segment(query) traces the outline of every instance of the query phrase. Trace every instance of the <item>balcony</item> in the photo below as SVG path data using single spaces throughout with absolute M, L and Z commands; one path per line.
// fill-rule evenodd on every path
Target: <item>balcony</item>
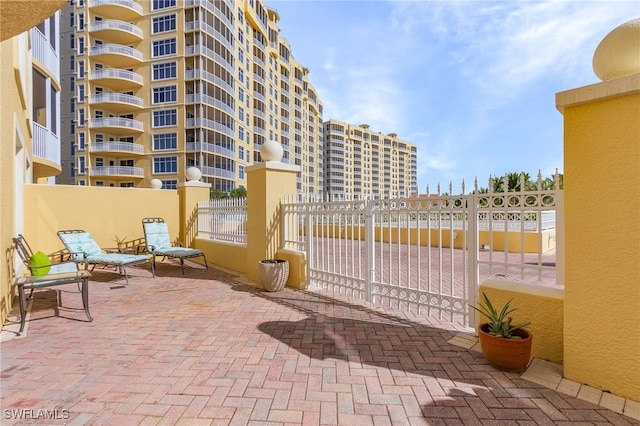
M 202 103 L 214 106 L 215 107 L 226 112 L 227 114 L 231 115 L 235 115 L 235 110 L 230 106 L 223 102 L 208 95 L 197 93 L 186 94 L 186 103 Z
M 132 132 L 143 132 L 144 128 L 143 123 L 140 121 L 126 118 L 116 117 L 110 117 L 108 118 L 95 118 L 89 120 L 89 128 L 94 129 L 104 129 L 117 134 L 127 134 Z
M 91 71 L 89 79 L 92 81 L 118 89 L 128 89 L 143 86 L 144 82 L 143 77 L 139 74 L 126 70 L 114 68 L 108 68 L 104 69 Z
M 121 19 L 130 20 L 139 18 L 143 15 L 143 10 L 141 5 L 132 0 L 89 0 L 88 5 L 92 13 L 105 17 L 117 17 Z
M 31 30 L 31 39 L 33 56 L 48 73 L 55 78 L 56 81 L 60 81 L 60 60 L 58 54 L 52 46 L 49 41 L 40 31 L 37 27 L 36 27 Z
M 95 167 L 89 168 L 89 172 L 90 176 L 94 177 L 103 176 L 113 177 L 142 178 L 144 177 L 144 169 L 140 167 L 124 166 L 105 166 L 103 167 Z
M 201 142 L 195 141 L 197 142 L 186 142 L 186 152 L 203 152 L 216 154 L 228 157 L 234 159 L 236 154 L 235 155 L 235 151 L 229 149 L 212 143 Z
M 130 47 L 118 44 L 107 44 L 103 45 L 95 46 L 91 48 L 89 53 L 92 58 L 119 68 L 142 63 L 143 59 L 143 54 L 139 51 Z
M 144 154 L 144 145 L 127 142 L 110 141 L 108 142 L 94 142 L 88 145 L 92 153 L 104 153 L 119 154 L 117 153 L 125 154 L 128 156 L 133 154 L 142 155 Z
M 90 96 L 89 101 L 90 105 L 100 105 L 114 112 L 119 113 L 127 111 L 138 110 L 143 108 L 143 102 L 142 98 L 122 93 L 103 93 Z
M 186 127 L 204 127 L 216 130 L 221 132 L 232 138 L 236 137 L 235 136 L 235 132 L 232 126 L 230 127 L 221 123 L 216 122 L 216 121 L 204 118 L 188 118 L 186 121 Z
M 60 144 L 60 140 L 52 131 L 35 122 L 33 124 L 33 146 L 34 168 L 34 177 L 38 178 L 55 176 L 62 171 L 61 163 Z
M 92 36 L 120 44 L 126 44 L 140 42 L 143 38 L 143 31 L 138 27 L 130 23 L 113 19 L 98 21 L 89 23 L 88 28 Z

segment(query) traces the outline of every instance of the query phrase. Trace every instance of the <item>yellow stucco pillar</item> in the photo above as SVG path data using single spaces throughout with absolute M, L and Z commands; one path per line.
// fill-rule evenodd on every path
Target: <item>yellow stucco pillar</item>
M 178 186 L 180 221 L 180 228 L 179 241 L 186 247 L 193 247 L 193 242 L 197 235 L 197 203 L 200 201 L 206 201 L 210 199 L 210 192 L 211 184 L 199 181 L 202 173 L 196 168 L 188 168 L 187 175 L 188 180 Z
M 301 168 L 277 161 L 268 161 L 247 167 L 247 190 L 248 194 L 247 203 L 247 277 L 253 281 L 259 282 L 258 261 L 265 259 L 274 258 L 281 243 L 281 228 L 280 203 L 285 197 L 296 195 L 296 174 Z
M 564 314 L 564 377 L 636 401 L 640 401 L 640 51 L 638 47 L 640 32 L 632 32 L 630 47 L 615 29 L 603 40 L 594 57 L 594 71 L 606 81 L 557 94 L 556 105 L 564 117 L 564 163 L 566 272 Z M 634 59 L 621 59 L 618 55 L 636 55 Z M 625 71 L 618 70 L 615 64 L 624 64 Z M 636 20 L 635 27 L 640 30 L 640 21 Z

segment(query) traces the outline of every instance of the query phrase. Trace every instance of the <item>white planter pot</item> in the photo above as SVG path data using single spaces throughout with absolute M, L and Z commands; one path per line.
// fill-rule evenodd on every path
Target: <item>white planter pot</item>
M 280 291 L 286 284 L 289 273 L 289 264 L 287 260 L 279 259 L 267 259 L 259 261 L 259 272 L 262 285 L 268 291 Z

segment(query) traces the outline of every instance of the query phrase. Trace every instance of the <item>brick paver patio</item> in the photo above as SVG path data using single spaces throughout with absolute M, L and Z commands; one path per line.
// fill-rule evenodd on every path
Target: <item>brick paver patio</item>
M 637 420 L 490 367 L 480 353 L 447 343 L 460 330 L 456 325 L 393 310 L 373 307 L 363 302 L 326 292 L 306 292 L 288 289 L 275 293 L 266 292 L 231 273 L 190 263 L 183 276 L 177 263 L 159 263 L 157 278 L 152 278 L 148 268 L 132 268 L 129 286 L 113 271 L 96 270 L 90 285 L 92 323 L 86 321 L 77 289 L 72 285 L 59 292 L 61 306 L 56 306 L 56 290 L 37 291 L 25 335 L 1 342 L 1 425 L 27 424 L 114 425 L 246 425 L 417 425 L 640 424 Z

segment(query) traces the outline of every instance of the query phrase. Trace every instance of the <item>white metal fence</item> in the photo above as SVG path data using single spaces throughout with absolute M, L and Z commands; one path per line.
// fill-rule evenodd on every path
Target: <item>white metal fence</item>
M 379 304 L 437 316 L 441 319 L 473 326 L 473 316 L 467 305 L 473 302 L 478 284 L 489 278 L 505 279 L 540 285 L 562 286 L 564 282 L 563 217 L 563 192 L 557 189 L 559 182 L 557 177 L 553 188 L 544 188 L 539 177 L 536 189 L 523 191 L 481 192 L 476 184 L 471 194 L 465 194 L 464 183 L 460 195 L 436 194 L 414 198 L 323 201 L 297 196 L 281 204 L 283 247 L 306 252 L 308 283 L 310 288 L 330 288 L 341 293 L 357 296 Z M 246 243 L 246 199 L 226 199 L 198 203 L 198 235 L 226 242 Z
M 511 192 L 480 192 L 477 185 L 472 193 L 459 195 L 437 194 L 423 197 L 386 200 L 319 201 L 299 198 L 282 204 L 283 220 L 283 239 L 285 247 L 306 251 L 309 287 L 329 288 L 387 306 L 436 315 L 441 319 L 472 325 L 473 317 L 467 305 L 473 302 L 478 284 L 488 278 L 506 279 L 541 285 L 557 286 L 563 284 L 562 269 L 555 264 L 562 259 L 561 225 L 562 221 L 562 191 L 543 188 L 540 179 L 535 190 Z
M 246 223 L 247 219 L 246 198 L 233 198 L 229 199 L 215 199 L 198 203 L 198 236 L 208 238 L 214 240 L 246 244 Z

